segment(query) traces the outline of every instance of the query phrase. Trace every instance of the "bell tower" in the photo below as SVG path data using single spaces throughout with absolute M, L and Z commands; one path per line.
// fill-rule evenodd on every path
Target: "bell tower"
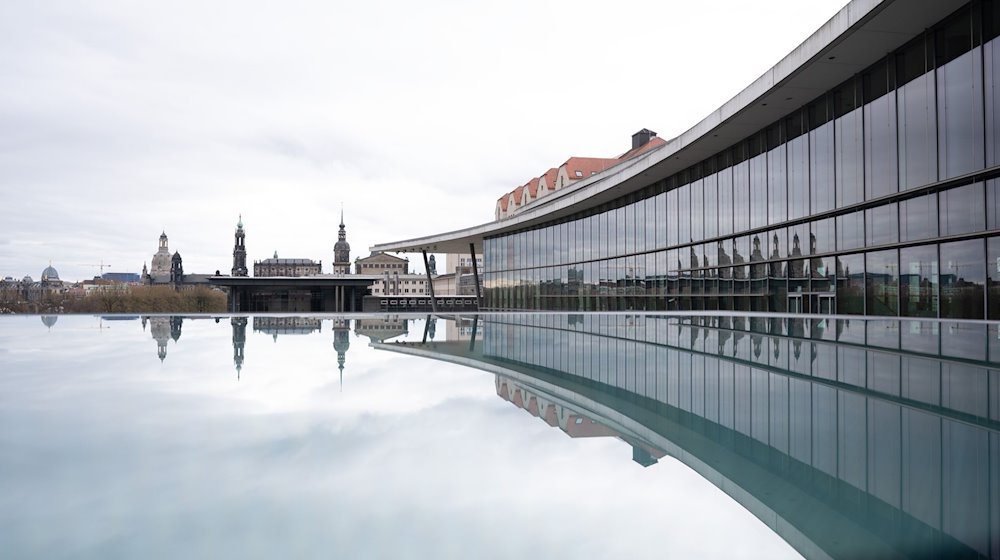
M 334 253 L 333 274 L 350 274 L 350 246 L 346 239 L 346 232 L 343 215 L 343 210 L 342 208 L 338 236 L 338 240 L 335 244 L 334 249 Z
M 235 234 L 235 241 L 233 253 L 233 267 L 231 273 L 234 277 L 239 276 L 244 277 L 248 276 L 248 270 L 246 265 L 245 233 L 243 228 L 242 217 L 240 215 Z

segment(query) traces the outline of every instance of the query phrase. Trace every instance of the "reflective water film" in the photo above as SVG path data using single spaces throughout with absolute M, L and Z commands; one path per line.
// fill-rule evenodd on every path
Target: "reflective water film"
M 4 558 L 274 558 L 505 558 L 528 555 L 591 558 L 702 557 L 751 558 L 1000 557 L 1000 332 L 994 323 L 750 316 L 585 314 L 489 314 L 473 316 L 0 317 L 0 549 Z

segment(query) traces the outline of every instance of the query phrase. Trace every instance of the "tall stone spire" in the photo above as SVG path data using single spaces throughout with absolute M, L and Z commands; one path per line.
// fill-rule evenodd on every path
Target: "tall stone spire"
M 341 214 L 341 218 L 338 235 L 338 240 L 335 244 L 334 249 L 334 253 L 333 274 L 350 274 L 350 246 L 346 239 L 346 229 L 344 224 L 343 211 L 342 207 Z
M 249 275 L 246 263 L 245 234 L 242 221 L 242 215 L 240 215 L 235 234 L 235 242 L 233 254 L 233 267 L 231 273 L 233 277 L 240 276 L 244 277 Z

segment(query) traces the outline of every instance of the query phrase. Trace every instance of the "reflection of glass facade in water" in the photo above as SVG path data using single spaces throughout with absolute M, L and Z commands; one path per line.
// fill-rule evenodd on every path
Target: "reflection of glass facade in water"
M 964 8 L 846 82 L 728 148 L 638 192 L 554 222 L 485 239 L 485 309 L 608 310 L 738 310 L 957 318 L 1000 319 L 1000 252 L 1000 226 L 1000 94 L 1000 4 L 986 0 Z
M 428 345 L 424 356 L 450 359 L 496 373 L 499 396 L 512 401 L 514 385 L 523 389 L 519 406 L 545 419 L 540 402 L 524 404 L 528 396 L 557 403 L 598 422 L 641 449 L 661 450 L 690 466 L 748 508 L 806 557 L 1000 557 L 1000 325 L 983 323 L 724 317 L 691 318 L 614 315 L 514 315 L 480 317 L 484 332 L 478 353 L 471 356 L 466 343 Z M 420 344 L 379 346 L 384 349 L 421 354 Z

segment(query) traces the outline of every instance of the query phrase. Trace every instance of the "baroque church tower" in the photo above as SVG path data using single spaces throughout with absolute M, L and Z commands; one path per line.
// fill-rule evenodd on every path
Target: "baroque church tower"
M 337 274 L 350 274 L 350 246 L 346 239 L 346 233 L 343 216 L 343 208 L 342 210 L 338 236 L 338 240 L 335 244 L 334 249 L 334 260 L 332 273 Z
M 157 251 L 153 256 L 149 272 L 151 276 L 165 276 L 170 274 L 171 270 L 171 255 L 168 248 L 168 239 L 164 230 L 159 239 L 159 246 Z
M 233 265 L 231 273 L 234 277 L 240 276 L 244 277 L 248 276 L 248 270 L 246 264 L 245 233 L 243 227 L 241 214 L 235 234 L 235 242 L 233 254 Z

